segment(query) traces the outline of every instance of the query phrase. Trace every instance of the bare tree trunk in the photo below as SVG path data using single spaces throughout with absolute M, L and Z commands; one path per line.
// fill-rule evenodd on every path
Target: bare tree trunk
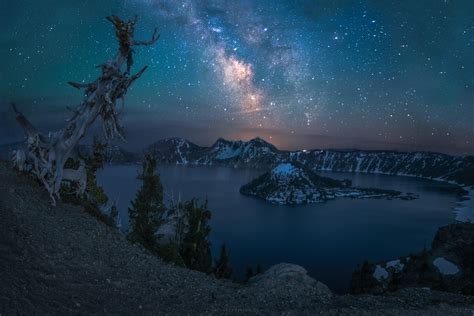
M 47 136 L 38 131 L 20 111 L 12 104 L 18 122 L 24 130 L 27 137 L 27 151 L 16 151 L 12 159 L 17 169 L 29 171 L 41 181 L 48 191 L 53 205 L 59 197 L 59 191 L 63 180 L 77 181 L 77 179 L 66 179 L 67 175 L 79 173 L 64 172 L 64 166 L 75 147 L 84 136 L 99 115 L 102 119 L 103 127 L 106 138 L 110 139 L 118 136 L 123 139 L 122 130 L 116 108 L 116 102 L 124 97 L 130 85 L 143 74 L 147 67 L 143 67 L 138 73 L 130 76 L 130 69 L 133 63 L 133 46 L 154 44 L 160 38 L 155 28 L 152 38 L 147 41 L 135 41 L 133 37 L 137 18 L 125 22 L 113 15 L 106 18 L 114 25 L 120 48 L 114 58 L 98 66 L 101 70 L 101 76 L 93 82 L 88 84 L 69 82 L 69 84 L 78 89 L 84 89 L 84 100 L 76 109 L 64 128 Z

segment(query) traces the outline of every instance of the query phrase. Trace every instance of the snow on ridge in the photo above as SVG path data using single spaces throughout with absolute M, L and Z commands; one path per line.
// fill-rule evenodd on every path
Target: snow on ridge
M 404 264 L 400 262 L 400 261 L 398 258 L 397 260 L 393 260 L 386 263 L 386 268 L 392 267 L 393 268 L 394 268 L 396 272 L 401 272 L 403 270 L 404 266 Z
M 376 265 L 375 269 L 372 275 L 376 280 L 380 281 L 388 279 L 390 274 L 388 269 L 390 268 L 394 270 L 390 272 L 399 273 L 403 270 L 405 265 L 403 263 L 402 264 L 400 259 L 395 259 L 397 260 L 392 260 L 385 263 L 385 267 L 384 268 L 381 264 Z M 406 259 L 409 260 L 409 258 Z
M 446 275 L 453 275 L 457 274 L 460 270 L 458 266 L 442 257 L 438 257 L 434 260 L 433 261 L 433 265 L 435 265 L 438 269 L 441 274 Z
M 217 158 L 223 160 L 233 158 L 239 156 L 241 152 L 241 147 L 233 148 L 229 146 L 226 146 L 219 150 L 219 151 L 216 157 Z
M 295 173 L 298 169 L 291 163 L 283 163 L 278 165 L 272 169 L 272 174 L 276 175 L 277 176 L 285 176 L 294 175 Z
M 232 141 L 232 142 L 219 139 L 213 146 L 213 150 L 216 154 L 216 158 L 220 160 L 224 160 L 232 158 L 239 156 L 241 152 L 241 148 L 240 144 Z

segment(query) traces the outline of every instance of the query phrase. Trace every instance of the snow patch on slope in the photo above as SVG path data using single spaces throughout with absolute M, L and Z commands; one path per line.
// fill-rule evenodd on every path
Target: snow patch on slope
M 230 146 L 225 146 L 224 148 L 220 149 L 220 150 L 216 157 L 219 159 L 223 160 L 233 158 L 239 156 L 241 152 L 241 148 L 240 147 L 236 148 L 228 147 Z
M 457 274 L 460 270 L 458 266 L 442 257 L 437 257 L 433 262 L 433 264 L 437 267 L 441 274 L 446 275 L 453 275 Z
M 387 279 L 389 275 L 388 271 L 386 269 L 379 265 L 377 265 L 373 274 L 373 276 L 376 280 L 380 281 L 383 279 Z
M 289 163 L 282 163 L 284 164 L 280 164 L 273 169 L 272 168 L 272 172 L 274 175 L 281 176 L 287 176 L 295 174 L 296 170 L 297 170 L 295 166 L 293 164 Z
M 404 264 L 398 259 L 397 260 L 393 260 L 388 262 L 387 261 L 386 268 L 392 267 L 396 272 L 401 272 L 403 270 L 404 266 Z

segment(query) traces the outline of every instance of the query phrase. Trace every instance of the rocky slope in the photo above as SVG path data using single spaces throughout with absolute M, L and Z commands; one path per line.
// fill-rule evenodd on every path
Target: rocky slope
M 76 206 L 59 203 L 55 208 L 50 207 L 47 193 L 34 180 L 10 170 L 6 163 L 0 162 L 0 314 L 201 314 L 268 314 L 275 313 L 302 314 L 387 314 L 396 315 L 419 314 L 436 314 L 440 315 L 469 314 L 474 308 L 474 297 L 420 289 L 408 289 L 381 296 L 355 296 L 351 295 L 339 296 L 332 294 L 325 285 L 309 277 L 303 267 L 287 264 L 274 266 L 245 285 L 217 280 L 210 276 L 166 264 L 148 253 L 143 248 L 129 244 L 125 237 L 115 229 L 98 221 Z
M 302 204 L 320 202 L 342 197 L 353 198 L 393 198 L 412 199 L 417 197 L 411 194 L 403 194 L 397 191 L 372 188 L 362 188 L 352 187 L 350 179 L 341 181 L 326 177 L 319 176 L 308 168 L 298 163 L 292 162 L 290 163 L 280 163 L 268 172 L 258 177 L 247 184 L 241 187 L 240 192 L 245 195 L 254 196 L 276 204 Z
M 354 273 L 351 284 L 351 291 L 356 294 L 365 293 L 379 294 L 384 292 L 397 290 L 405 287 L 420 286 L 432 289 L 456 292 L 465 294 L 474 295 L 474 224 L 468 223 L 460 223 L 446 226 L 439 229 L 433 241 L 431 250 L 389 261 L 372 264 L 366 263 Z

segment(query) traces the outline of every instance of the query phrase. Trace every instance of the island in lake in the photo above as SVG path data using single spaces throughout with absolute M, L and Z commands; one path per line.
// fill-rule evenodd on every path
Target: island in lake
M 258 177 L 240 188 L 240 193 L 244 195 L 253 196 L 257 197 L 274 204 L 303 204 L 321 202 L 341 197 L 362 199 L 363 198 L 385 198 L 389 199 L 394 198 L 409 200 L 417 198 L 416 195 L 409 193 L 403 193 L 399 191 L 374 188 L 365 188 L 353 187 L 351 180 L 338 180 L 327 177 L 320 176 L 300 163 L 292 162 L 280 163 L 269 171 Z

